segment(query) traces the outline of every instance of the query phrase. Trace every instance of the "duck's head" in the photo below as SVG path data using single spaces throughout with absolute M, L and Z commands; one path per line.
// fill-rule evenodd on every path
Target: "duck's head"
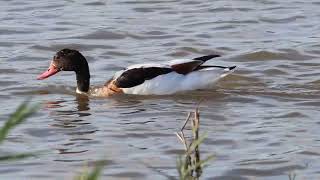
M 60 71 L 72 71 L 79 72 L 87 66 L 87 62 L 85 58 L 79 51 L 71 49 L 63 49 L 59 51 L 54 56 L 49 67 L 47 71 L 38 76 L 37 80 L 42 80 L 47 78 L 59 72 Z
M 71 49 L 62 49 L 55 54 L 52 60 L 48 69 L 48 70 L 41 74 L 37 77 L 38 80 L 42 80 L 47 78 L 61 71 L 73 71 L 75 72 L 77 76 L 77 80 L 78 90 L 79 90 L 83 92 L 87 92 L 89 88 L 89 82 L 90 76 L 88 64 L 85 58 L 79 51 Z

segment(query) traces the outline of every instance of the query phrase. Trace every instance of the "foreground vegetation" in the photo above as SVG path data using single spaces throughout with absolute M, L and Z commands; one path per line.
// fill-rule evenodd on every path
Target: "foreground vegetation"
M 199 136 L 199 127 L 200 123 L 199 112 L 197 108 L 194 112 L 189 114 L 185 122 L 180 131 L 176 133 L 176 134 L 184 146 L 185 150 L 184 155 L 178 157 L 177 164 L 177 168 L 179 175 L 179 179 L 184 180 L 197 179 L 201 176 L 203 168 L 206 162 L 212 158 L 212 156 L 210 156 L 204 160 L 200 160 L 200 153 L 199 146 L 203 141 L 206 135 Z M 9 118 L 0 129 L 0 143 L 3 143 L 7 137 L 10 131 L 20 124 L 26 121 L 26 119 L 34 114 L 39 108 L 38 104 L 34 105 L 30 104 L 29 100 L 24 101 Z M 90 172 L 87 167 L 82 173 L 75 176 L 74 180 L 97 180 L 106 164 L 105 161 L 99 161 Z M 0 156 L 0 161 L 18 160 L 34 156 L 35 156 L 39 153 L 29 152 L 31 153 L 22 153 L 10 155 Z M 186 125 L 189 121 L 191 122 L 192 130 L 193 137 L 190 142 L 185 138 L 184 133 Z M 194 118 L 191 120 L 192 113 Z
M 187 118 L 179 132 L 176 133 L 178 138 L 184 146 L 184 154 L 178 157 L 176 166 L 180 180 L 196 180 L 200 178 L 203 172 L 203 168 L 205 167 L 207 162 L 213 158 L 212 155 L 207 157 L 203 160 L 200 159 L 200 146 L 207 134 L 200 135 L 200 116 L 198 108 L 194 112 L 190 112 L 187 117 Z M 20 105 L 16 110 L 3 125 L 0 129 L 0 143 L 3 143 L 12 129 L 13 129 L 20 124 L 26 121 L 27 118 L 31 116 L 39 109 L 39 104 L 31 105 L 28 100 Z M 91 171 L 86 168 L 85 170 L 74 177 L 74 180 L 98 180 L 103 170 L 106 165 L 106 161 L 100 160 L 102 161 L 98 161 Z M 0 156 L 0 161 L 6 161 L 19 160 L 30 157 L 36 156 L 40 153 L 29 152 L 31 153 L 23 153 Z M 187 139 L 185 135 L 186 127 L 189 121 L 191 125 L 192 138 Z M 296 174 L 291 172 L 288 176 L 289 180 L 296 180 Z M 170 180 L 171 179 L 176 179 L 168 176 Z
M 10 131 L 18 125 L 22 123 L 29 117 L 37 111 L 39 107 L 39 105 L 30 105 L 28 100 L 24 102 L 23 102 L 9 118 L 0 129 L 0 143 L 3 143 L 4 141 L 7 137 Z M 21 154 L 16 154 L 10 155 L 0 156 L 0 161 L 18 160 L 21 159 L 27 158 L 33 156 L 35 156 L 35 153 L 19 153 Z
M 191 112 L 189 113 L 187 118 L 180 131 L 180 132 L 175 133 L 183 145 L 185 150 L 185 151 L 184 155 L 180 156 L 177 161 L 177 168 L 179 175 L 179 179 L 182 180 L 190 180 L 199 179 L 207 162 L 213 158 L 213 155 L 209 156 L 203 160 L 200 159 L 200 144 L 202 143 L 206 136 L 206 134 L 200 135 L 199 136 L 200 126 L 200 117 L 198 108 L 196 108 L 196 109 L 192 114 Z M 191 121 L 191 124 L 192 138 L 189 143 L 187 139 L 186 139 L 184 131 L 186 126 L 189 121 Z M 191 119 L 192 115 L 193 114 L 193 119 Z

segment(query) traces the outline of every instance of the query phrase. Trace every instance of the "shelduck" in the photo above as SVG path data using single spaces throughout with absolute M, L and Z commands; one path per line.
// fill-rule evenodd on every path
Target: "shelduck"
M 132 65 L 118 72 L 99 89 L 99 94 L 103 96 L 110 96 L 116 94 L 127 94 L 150 95 L 164 95 L 173 94 L 179 92 L 200 89 L 206 89 L 211 87 L 221 78 L 233 72 L 236 66 L 224 67 L 226 66 L 208 65 L 202 65 L 207 61 L 213 58 L 220 57 L 219 55 L 208 55 L 190 59 L 178 59 L 160 63 L 153 63 Z M 76 73 L 77 87 L 76 92 L 78 93 L 90 95 L 90 73 L 88 64 L 86 59 L 79 51 L 71 49 L 62 49 L 56 53 L 47 71 L 38 76 L 37 80 L 43 80 L 61 71 L 73 71 Z

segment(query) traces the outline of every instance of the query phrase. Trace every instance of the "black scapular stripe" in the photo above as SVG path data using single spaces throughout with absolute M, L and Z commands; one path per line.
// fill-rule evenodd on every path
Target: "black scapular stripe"
M 130 88 L 141 84 L 146 81 L 144 80 L 149 80 L 154 78 L 160 75 L 166 74 L 171 72 L 174 71 L 170 68 L 153 67 L 149 67 L 147 68 L 138 68 L 130 69 L 124 72 L 121 76 L 116 79 L 115 84 L 118 88 Z
M 237 67 L 235 66 L 228 67 L 226 66 L 218 66 L 214 65 L 212 66 L 208 65 L 210 66 L 200 66 L 198 67 L 193 71 L 197 71 L 202 69 L 211 68 L 219 68 L 224 69 L 228 68 L 228 70 L 233 70 L 233 69 Z
M 195 60 L 200 60 L 204 62 L 205 62 L 213 58 L 220 57 L 220 55 L 205 55 L 207 56 L 203 56 L 192 59 Z

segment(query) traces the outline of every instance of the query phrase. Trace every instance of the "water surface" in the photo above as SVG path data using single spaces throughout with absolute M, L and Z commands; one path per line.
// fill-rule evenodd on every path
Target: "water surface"
M 107 166 L 103 173 L 103 179 L 166 179 L 171 176 L 177 177 L 175 165 L 177 155 L 183 148 L 174 134 L 181 126 L 188 112 L 193 110 L 200 99 L 201 125 L 201 132 L 208 132 L 208 137 L 201 147 L 202 157 L 212 154 L 216 157 L 204 171 L 202 179 L 260 179 L 279 180 L 288 179 L 288 174 L 297 173 L 297 179 L 319 179 L 320 175 L 319 92 L 320 85 L 319 74 L 320 41 L 319 34 L 320 3 L 314 0 L 306 1 L 263 0 L 259 1 L 250 0 L 232 1 L 220 0 L 184 1 L 180 0 L 136 1 L 130 0 L 108 1 L 84 1 L 56 0 L 55 2 L 10 0 L 0 2 L 0 110 L 2 123 L 22 101 L 31 95 L 33 102 L 41 103 L 42 107 L 38 113 L 13 131 L 7 141 L 0 147 L 1 154 L 41 151 L 45 152 L 37 157 L 14 162 L 0 163 L 0 179 L 70 179 L 87 165 L 92 166 L 97 160 L 106 159 Z M 212 53 L 222 54 L 222 58 L 215 59 L 211 64 L 224 65 L 238 65 L 237 71 L 219 82 L 214 89 L 169 96 L 125 96 L 110 98 L 89 98 L 75 95 L 75 75 L 70 72 L 62 72 L 46 81 L 37 81 L 35 77 L 48 67 L 50 60 L 56 51 L 65 47 L 79 49 L 86 57 L 90 65 L 93 85 L 102 85 L 115 71 L 134 63 L 165 61 L 175 58 L 191 58 Z

